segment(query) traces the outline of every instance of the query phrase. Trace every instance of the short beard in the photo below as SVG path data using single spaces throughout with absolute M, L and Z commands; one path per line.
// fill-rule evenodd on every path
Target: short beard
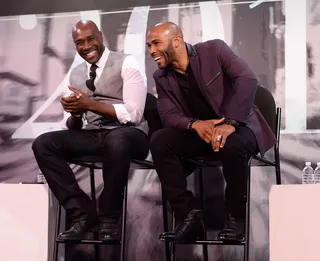
M 172 45 L 172 39 L 171 41 L 170 39 L 167 47 L 165 51 L 164 49 L 164 53 L 166 56 L 168 65 L 171 64 L 172 61 L 174 57 L 174 49 Z

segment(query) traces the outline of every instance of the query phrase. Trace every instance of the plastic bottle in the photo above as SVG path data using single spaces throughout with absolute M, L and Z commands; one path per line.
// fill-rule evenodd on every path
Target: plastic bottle
M 302 171 L 302 184 L 313 184 L 314 178 L 313 179 L 314 173 L 314 171 L 311 165 L 311 162 L 305 162 L 305 166 Z

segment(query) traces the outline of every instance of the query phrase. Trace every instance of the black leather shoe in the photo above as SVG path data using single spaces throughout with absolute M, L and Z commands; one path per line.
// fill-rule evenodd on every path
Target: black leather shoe
M 235 218 L 230 214 L 229 213 L 225 220 L 225 226 L 222 231 L 218 234 L 218 240 L 227 241 L 237 241 L 241 242 L 244 241 L 244 225 L 245 223 L 243 219 L 237 219 Z
M 102 222 L 100 222 L 100 240 L 105 241 L 120 241 L 120 231 L 119 224 L 118 220 L 105 220 Z
M 202 210 L 194 209 L 189 212 L 189 213 L 185 219 L 179 224 L 177 226 L 173 231 L 167 232 L 162 233 L 159 237 L 162 240 L 164 240 L 177 243 L 181 243 L 190 242 L 196 240 L 200 240 L 203 238 L 204 232 L 204 226 L 202 218 Z
M 82 220 L 80 221 L 74 222 L 69 229 L 64 232 L 63 232 L 58 235 L 58 240 L 77 240 L 86 239 L 87 237 L 88 232 L 94 227 L 95 224 L 96 223 L 88 220 Z

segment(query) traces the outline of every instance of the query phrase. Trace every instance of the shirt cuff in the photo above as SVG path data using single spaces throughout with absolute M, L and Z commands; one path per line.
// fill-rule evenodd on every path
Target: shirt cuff
M 63 111 L 64 116 L 60 123 L 60 126 L 62 130 L 64 130 L 68 129 L 67 125 L 66 124 L 67 120 L 71 115 L 71 114 L 64 111 L 64 113 Z
M 117 118 L 120 123 L 125 124 L 129 122 L 131 122 L 131 117 L 126 108 L 123 104 L 113 104 Z

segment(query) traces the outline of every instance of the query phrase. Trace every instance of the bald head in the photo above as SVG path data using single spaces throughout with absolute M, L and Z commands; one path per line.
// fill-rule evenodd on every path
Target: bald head
M 74 36 L 75 33 L 79 31 L 88 30 L 90 30 L 98 34 L 99 32 L 99 30 L 97 26 L 93 21 L 89 20 L 81 20 L 75 24 L 72 30 L 72 35 Z
M 149 33 L 156 32 L 157 32 L 166 36 L 171 37 L 179 36 L 180 37 L 183 39 L 183 34 L 181 28 L 173 22 L 168 21 L 166 22 L 158 23 L 149 30 Z
M 93 21 L 87 20 L 81 20 L 74 25 L 72 32 L 72 36 L 77 50 L 79 54 L 83 59 L 92 64 L 98 62 L 101 57 L 104 50 L 103 39 L 102 34 L 99 30 L 97 26 Z

